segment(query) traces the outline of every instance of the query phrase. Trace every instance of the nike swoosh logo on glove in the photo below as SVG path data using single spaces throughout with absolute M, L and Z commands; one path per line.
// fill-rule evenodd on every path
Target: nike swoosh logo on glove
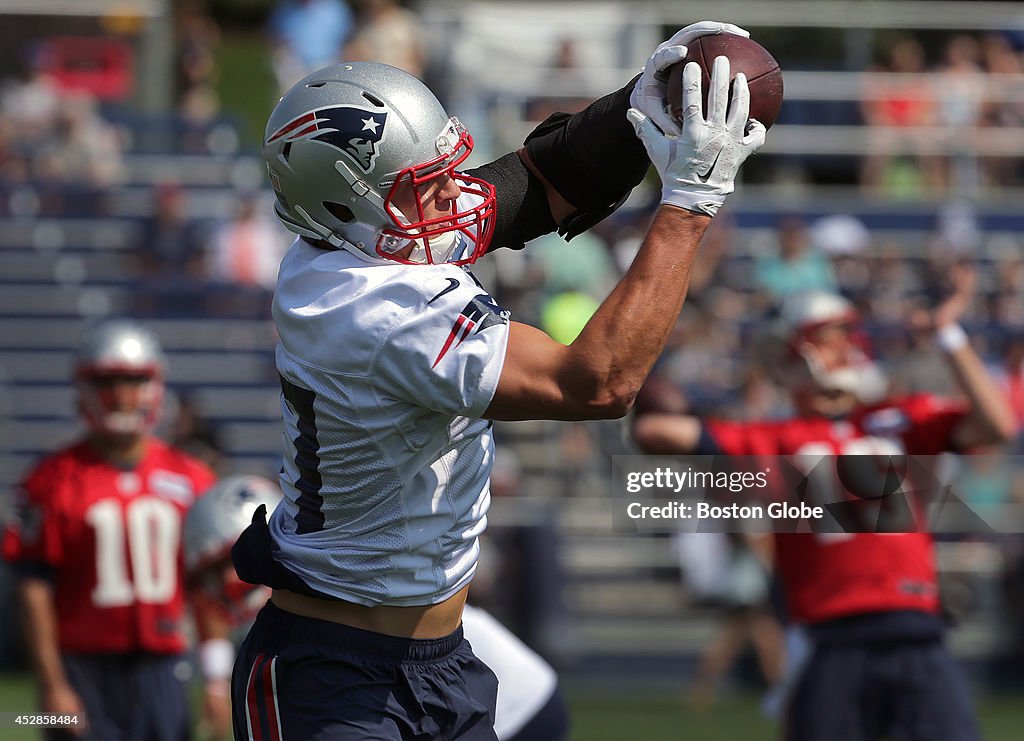
M 722 151 L 720 148 L 715 158 L 708 167 L 705 173 L 696 172 L 697 179 L 703 184 L 707 183 L 717 163 Z

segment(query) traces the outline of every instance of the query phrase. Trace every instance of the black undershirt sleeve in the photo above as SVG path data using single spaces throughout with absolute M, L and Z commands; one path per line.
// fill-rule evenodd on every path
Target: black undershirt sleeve
M 466 173 L 490 182 L 497 190 L 497 222 L 489 251 L 503 247 L 520 250 L 526 242 L 556 229 L 568 240 L 598 223 L 619 207 L 645 175 L 650 165 L 646 152 L 626 117 L 630 94 L 636 82 L 635 78 L 621 88 L 595 101 L 577 114 L 556 113 L 537 126 L 524 143 L 533 163 L 557 192 L 577 209 L 560 224 L 554 222 L 543 183 L 526 168 L 516 153 L 512 153 Z
M 501 248 L 522 249 L 528 241 L 551 232 L 557 227 L 551 214 L 543 184 L 526 167 L 514 151 L 484 166 L 467 171 L 469 175 L 480 178 L 492 184 L 496 190 L 497 203 L 495 231 L 488 252 Z

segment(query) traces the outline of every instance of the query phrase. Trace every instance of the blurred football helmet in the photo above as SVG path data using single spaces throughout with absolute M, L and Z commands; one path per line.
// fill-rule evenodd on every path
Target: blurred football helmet
M 260 505 L 266 505 L 269 514 L 282 499 L 282 493 L 276 484 L 265 478 L 249 475 L 233 475 L 220 480 L 195 501 L 186 515 L 182 536 L 184 562 L 188 581 L 199 589 L 207 601 L 215 605 L 235 624 L 243 622 L 254 614 L 266 601 L 270 591 L 265 588 L 245 583 L 238 579 L 230 562 L 230 551 L 237 538 L 251 522 L 254 513 Z
M 161 409 L 164 387 L 165 360 L 159 344 L 152 334 L 136 323 L 125 320 L 108 320 L 87 331 L 76 355 L 74 371 L 80 412 L 93 432 L 111 435 L 134 435 L 143 433 L 156 423 Z M 132 387 L 124 390 L 127 383 Z
M 277 199 L 275 211 L 288 229 L 304 237 L 321 240 L 361 255 L 416 264 L 444 263 L 469 264 L 485 252 L 494 229 L 495 189 L 489 183 L 454 171 L 472 153 L 473 139 L 457 118 L 449 117 L 434 95 L 420 80 L 397 68 L 374 62 L 354 62 L 329 66 L 304 78 L 283 96 L 268 119 L 262 152 Z M 425 212 L 424 206 L 451 176 L 463 194 L 451 203 L 451 212 L 440 215 Z M 411 254 L 403 254 L 412 242 Z
M 282 499 L 282 492 L 276 484 L 265 478 L 251 475 L 234 475 L 223 478 L 199 497 L 187 513 L 183 531 L 183 553 L 187 572 L 195 572 L 214 562 L 227 556 L 236 539 L 251 522 L 254 513 L 260 505 L 267 505 L 268 515 Z
M 872 403 L 881 399 L 886 392 L 887 380 L 881 369 L 870 357 L 867 340 L 858 329 L 859 317 L 853 305 L 842 296 L 826 292 L 818 291 L 795 295 L 784 300 L 780 311 L 790 355 L 805 362 L 810 379 L 820 389 L 850 393 L 862 403 Z

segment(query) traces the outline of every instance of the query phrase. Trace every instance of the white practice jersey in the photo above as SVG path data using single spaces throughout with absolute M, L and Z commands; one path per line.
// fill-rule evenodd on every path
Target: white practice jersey
M 471 645 L 474 652 L 498 677 L 498 690 L 494 729 L 499 741 L 513 737 L 546 705 L 554 692 L 557 684 L 557 674 L 549 664 L 486 611 L 466 604 L 463 615 L 464 636 Z
M 318 592 L 364 605 L 421 605 L 441 602 L 471 582 L 479 553 L 478 536 L 485 530 L 493 452 L 491 423 L 479 418 L 491 402 L 502 370 L 508 336 L 508 316 L 465 269 L 451 265 L 407 265 L 355 255 L 345 250 L 322 250 L 298 239 L 282 261 L 272 310 L 280 339 L 275 360 L 282 380 L 283 458 L 281 485 L 286 498 L 269 519 L 275 558 Z

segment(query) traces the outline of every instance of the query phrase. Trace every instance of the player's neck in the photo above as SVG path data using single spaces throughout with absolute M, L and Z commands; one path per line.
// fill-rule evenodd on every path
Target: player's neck
M 89 446 L 98 456 L 111 465 L 121 468 L 132 468 L 140 462 L 146 451 L 148 443 L 148 436 L 144 435 L 126 436 L 100 435 L 94 435 L 88 439 Z

